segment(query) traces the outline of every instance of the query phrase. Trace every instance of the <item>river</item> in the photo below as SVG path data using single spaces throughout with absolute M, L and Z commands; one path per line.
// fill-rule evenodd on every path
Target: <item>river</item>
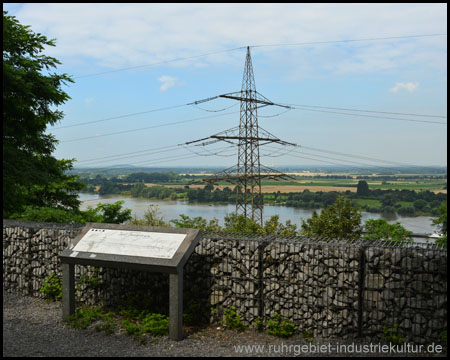
M 123 208 L 131 209 L 138 218 L 142 218 L 149 205 L 157 205 L 159 208 L 159 214 L 166 221 L 179 218 L 179 214 L 183 214 L 192 217 L 200 216 L 208 220 L 215 218 L 219 219 L 219 224 L 223 225 L 225 215 L 235 211 L 235 204 L 218 205 L 214 204 L 190 204 L 185 201 L 172 201 L 152 200 L 119 195 L 106 195 L 102 196 L 95 194 L 80 193 L 79 198 L 82 202 L 80 209 L 85 211 L 89 205 L 94 207 L 99 203 L 113 203 L 120 200 L 124 201 Z M 362 212 L 362 218 L 363 222 L 369 219 L 377 219 L 383 217 L 390 223 L 400 222 L 407 230 L 411 231 L 415 234 L 430 234 L 436 231 L 436 228 L 432 226 L 432 218 L 424 216 L 412 217 L 408 217 L 393 215 L 388 217 L 381 214 L 375 213 Z M 295 208 L 283 206 L 265 205 L 263 213 L 264 222 L 274 215 L 279 215 L 281 223 L 285 223 L 286 220 L 290 220 L 300 228 L 302 220 L 312 217 L 312 210 Z

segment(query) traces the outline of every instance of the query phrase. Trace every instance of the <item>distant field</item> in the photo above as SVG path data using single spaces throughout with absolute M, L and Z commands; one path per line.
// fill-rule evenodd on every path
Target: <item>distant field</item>
M 276 185 L 278 186 L 272 185 L 264 186 L 263 184 L 261 191 L 263 193 L 269 193 L 281 191 L 279 193 L 299 192 L 303 192 L 304 190 L 308 190 L 312 192 L 320 192 L 318 191 L 327 192 L 333 191 L 340 192 L 344 192 L 348 190 L 352 192 L 356 192 L 358 188 L 354 187 L 334 186 L 328 186 L 306 185 L 288 185 L 284 186 Z
M 355 193 L 357 189 L 354 187 L 344 187 L 322 186 L 314 186 L 292 185 L 286 185 L 282 186 L 276 185 L 264 185 L 260 188 L 262 193 L 271 193 L 280 191 L 280 193 L 299 192 L 303 192 L 304 190 L 308 190 L 312 192 L 317 192 L 321 191 L 325 192 L 334 191 L 344 192 L 348 190 Z M 233 188 L 233 186 L 229 185 L 215 185 L 214 189 L 218 188 L 221 190 L 226 187 Z M 189 188 L 194 189 L 202 188 L 206 185 L 201 184 L 195 185 L 190 185 Z M 163 185 L 172 188 L 184 188 L 185 185 Z M 146 183 L 145 185 L 149 187 L 152 186 L 159 185 Z
M 281 181 L 270 180 L 262 181 L 262 192 L 267 193 L 278 192 L 282 193 L 299 192 L 306 190 L 313 192 L 323 191 L 324 192 L 332 191 L 343 192 L 347 191 L 356 192 L 357 188 L 358 179 L 333 179 L 313 178 L 309 179 L 291 180 L 286 181 L 280 180 Z M 390 189 L 422 191 L 428 190 L 437 193 L 442 193 L 446 194 L 447 190 L 442 188 L 446 185 L 445 180 L 434 179 L 412 180 L 411 181 L 405 180 L 391 180 L 384 184 L 378 180 L 375 181 L 368 179 L 369 189 L 377 189 L 386 190 Z M 182 188 L 186 185 L 180 184 L 159 184 L 145 183 L 146 186 L 162 185 L 173 188 Z M 235 186 L 224 182 L 220 182 L 214 187 L 221 189 L 228 187 L 232 188 Z M 203 188 L 205 184 L 196 184 L 188 186 L 191 188 Z

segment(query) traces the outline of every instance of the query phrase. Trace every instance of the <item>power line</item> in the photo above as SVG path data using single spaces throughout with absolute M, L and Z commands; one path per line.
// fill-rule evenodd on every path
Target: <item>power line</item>
M 178 147 L 178 145 L 174 145 L 170 146 L 165 146 L 156 148 L 148 149 L 137 151 L 125 153 L 123 153 L 116 155 L 112 155 L 104 157 L 89 159 L 77 161 L 78 163 L 83 162 L 88 162 L 98 160 L 105 159 L 113 157 L 119 157 L 125 155 L 140 153 L 150 151 L 168 148 L 173 147 Z
M 400 36 L 390 37 L 358 39 L 337 40 L 327 41 L 305 42 L 297 43 L 275 44 L 265 44 L 255 45 L 249 46 L 253 48 L 260 47 L 288 46 L 316 45 L 319 44 L 343 43 L 350 42 L 377 41 L 386 40 L 400 39 L 413 38 L 428 37 L 439 36 L 445 36 L 448 34 L 421 34 L 419 35 Z M 128 70 L 154 66 L 180 61 L 203 57 L 211 55 L 239 50 L 247 48 L 247 46 L 242 46 L 235 48 L 193 56 L 180 58 L 176 58 L 149 64 L 123 68 L 90 74 L 73 77 L 77 79 L 96 76 Z
M 63 126 L 50 129 L 52 130 L 57 130 L 65 128 L 69 128 L 79 126 L 95 123 L 101 122 L 118 119 L 144 114 L 160 111 L 172 109 L 181 107 L 189 105 L 190 104 L 185 104 L 181 105 L 177 105 L 163 108 L 149 110 L 136 113 L 129 114 L 113 117 L 97 120 L 82 123 L 71 125 Z
M 424 166 L 408 164 L 389 160 L 385 160 L 368 157 L 357 155 L 350 154 L 339 152 L 327 150 L 301 145 L 300 147 L 314 151 L 324 152 L 333 154 L 341 156 L 351 157 L 368 160 L 370 161 L 379 162 L 387 164 L 397 165 L 401 166 L 410 167 L 427 168 L 435 170 L 440 170 L 437 168 L 428 166 Z
M 264 115 L 258 115 L 259 117 L 266 118 L 270 118 L 279 116 L 287 112 L 292 110 L 292 108 L 288 108 L 288 109 L 282 112 L 272 115 L 268 115 L 262 116 Z
M 150 163 L 147 162 L 148 160 L 141 162 L 115 166 L 99 168 L 94 168 L 97 169 L 116 169 L 125 168 L 130 165 L 133 166 L 137 164 L 146 165 L 157 164 L 163 162 L 168 162 L 172 161 L 189 159 L 197 157 L 199 157 L 195 155 L 193 156 L 191 155 L 187 156 L 189 157 L 185 157 L 173 156 L 164 158 L 156 159 L 155 161 L 151 161 Z
M 330 157 L 301 152 L 297 151 L 292 151 L 292 153 L 301 154 L 303 155 L 304 154 L 316 157 L 327 159 L 342 161 L 354 164 L 369 166 L 373 167 L 380 168 L 388 170 L 393 170 L 388 168 L 376 165 L 373 165 L 365 163 L 357 162 L 349 160 L 343 159 L 338 159 Z M 344 164 L 339 164 L 331 162 L 330 163 L 337 165 L 341 165 L 355 167 L 355 166 Z M 289 154 L 286 155 L 295 156 Z M 362 169 L 362 168 L 357 167 L 357 168 Z M 310 160 L 314 160 L 316 159 L 312 159 Z
M 237 105 L 237 103 L 225 108 L 217 110 L 212 110 L 204 109 L 200 107 L 194 102 L 180 105 L 176 105 L 162 108 L 155 109 L 134 113 L 117 116 L 76 124 L 52 128 L 51 130 L 56 130 L 86 125 L 96 123 L 118 119 L 140 115 L 155 112 L 173 109 L 190 105 L 195 105 L 198 109 L 209 112 L 220 112 L 228 109 Z M 345 110 L 349 111 L 368 112 L 377 113 L 394 114 L 401 115 L 418 116 L 429 117 L 442 118 L 446 118 L 448 117 L 434 115 L 414 114 L 400 113 L 380 111 L 370 110 L 355 109 L 330 107 L 295 104 L 284 104 L 290 106 L 295 106 L 310 107 L 328 109 Z M 278 114 L 265 116 L 260 115 L 258 116 L 268 118 L 271 117 L 275 117 L 283 114 L 295 108 L 290 108 L 285 111 Z M 308 110 L 306 109 L 298 109 L 301 110 Z M 402 120 L 408 120 L 407 118 Z
M 183 148 L 184 148 L 190 152 L 196 154 L 200 156 L 210 156 L 214 155 L 224 157 L 234 156 L 235 155 L 235 151 L 231 154 L 221 155 L 224 151 L 217 152 L 213 152 L 208 150 L 205 148 L 201 149 L 203 150 L 203 154 L 197 152 L 190 149 L 187 145 L 183 144 L 181 144 Z M 234 147 L 236 146 L 232 145 L 221 149 L 225 149 L 236 148 Z M 192 145 L 195 146 L 199 146 L 197 145 Z M 217 151 L 218 149 L 214 150 Z
M 347 113 L 331 111 L 324 110 L 306 109 L 295 107 L 293 107 L 294 109 L 301 110 L 320 112 L 337 114 L 342 115 L 346 115 L 364 117 L 374 118 L 387 119 L 399 121 L 417 122 L 438 124 L 447 125 L 447 123 L 446 122 L 442 122 L 423 120 L 411 119 L 395 118 L 391 117 L 379 116 L 360 114 Z
M 152 162 L 156 160 L 159 162 L 161 162 L 160 160 L 175 158 L 179 157 L 180 155 L 176 156 L 172 156 L 163 158 L 155 159 L 151 160 Z M 131 164 L 132 165 L 141 164 L 145 163 L 144 164 L 148 162 L 148 160 L 143 160 L 145 161 L 136 162 Z M 226 146 L 224 147 L 223 147 L 216 149 L 216 151 L 219 150 L 227 149 L 231 146 Z M 202 156 L 206 156 L 204 155 L 199 155 L 197 153 L 195 157 Z
M 106 134 L 102 134 L 75 139 L 60 141 L 62 143 L 67 142 L 71 142 L 90 139 L 108 136 L 116 135 L 133 132 L 155 128 L 174 125 L 178 124 L 183 123 L 201 120 L 210 118 L 223 116 L 232 114 L 239 113 L 239 111 L 234 111 L 236 112 L 231 112 L 222 114 L 209 116 L 205 117 L 197 118 L 186 120 L 175 122 L 164 124 L 156 125 L 148 127 L 141 128 L 128 130 L 124 131 L 115 132 Z
M 169 152 L 177 150 L 177 148 L 172 148 L 174 149 L 169 149 L 158 151 L 146 152 L 141 154 L 128 156 L 120 157 L 116 157 L 112 159 L 106 160 L 102 160 L 91 162 L 88 163 L 87 166 L 90 166 L 94 164 L 107 162 L 121 160 L 131 158 L 148 155 L 152 155 L 161 153 L 165 152 Z
M 355 155 L 338 152 L 320 149 L 301 145 L 297 145 L 297 147 L 309 149 L 315 151 L 326 152 L 338 155 L 352 158 L 352 157 L 356 158 L 365 159 L 371 161 L 379 162 L 387 164 L 391 164 L 405 166 L 421 168 L 427 168 L 431 170 L 442 170 L 434 167 L 425 166 L 421 166 L 402 163 L 390 161 Z M 298 154 L 304 154 L 322 158 L 341 161 L 373 167 L 385 169 L 392 170 L 392 168 L 383 167 L 378 165 L 356 162 L 344 159 L 338 159 L 325 156 L 296 151 L 293 149 L 287 153 L 282 155 L 288 155 L 292 152 Z M 341 164 L 330 162 L 331 163 L 337 165 L 352 166 L 345 164 Z M 270 147 L 268 148 L 277 149 L 274 147 Z M 312 160 L 316 159 L 306 158 Z
M 243 49 L 246 47 L 236 47 L 238 48 L 229 49 L 210 53 L 192 56 L 188 57 L 178 58 L 167 60 L 155 63 L 136 66 L 107 71 L 85 75 L 74 77 L 75 78 L 73 79 L 90 77 L 100 75 L 117 72 L 134 69 L 145 67 L 149 67 L 154 66 L 180 61 L 203 57 L 216 54 L 233 51 Z
M 261 155 L 263 156 L 274 157 L 278 157 L 286 155 L 291 152 L 293 152 L 297 147 L 314 151 L 323 152 L 346 157 L 366 160 L 388 164 L 408 167 L 427 168 L 435 170 L 439 170 L 438 168 L 427 166 L 414 165 L 390 160 L 386 160 L 364 156 L 340 152 L 302 145 L 299 145 L 279 154 L 274 153 Z M 166 146 L 155 148 L 147 149 L 131 152 L 124 153 L 97 158 L 93 158 L 84 160 L 77 161 L 77 163 L 83 163 L 95 161 L 95 163 L 101 162 L 100 160 L 109 159 L 113 158 L 115 159 L 105 161 L 112 161 L 152 154 L 173 151 L 177 149 L 180 145 L 192 152 L 185 144 L 177 144 L 175 145 Z M 218 153 L 209 152 L 213 155 L 218 155 Z M 363 165 L 372 166 L 376 166 L 364 163 Z M 138 154 L 140 155 L 126 156 L 133 154 Z M 333 159 L 345 161 L 345 159 Z M 212 151 L 216 151 L 223 148 L 220 148 Z M 280 152 L 282 148 L 276 150 Z M 230 156 L 228 155 L 219 155 L 220 156 Z M 321 155 L 312 155 L 316 157 Z M 199 155 L 203 157 L 207 155 Z M 172 148 L 172 150 L 166 150 Z M 197 145 L 193 145 L 193 147 Z M 277 148 L 271 147 L 275 149 Z
M 213 110 L 205 109 L 200 107 L 195 103 L 191 103 L 193 104 L 189 104 L 194 106 L 201 110 L 208 112 L 220 112 L 226 110 L 230 108 L 238 105 L 238 103 L 236 103 L 230 106 L 217 110 Z
M 293 155 L 290 153 L 286 155 L 298 158 L 302 158 L 311 160 L 325 163 L 330 164 L 349 167 L 367 171 L 368 169 L 363 168 L 346 164 L 337 163 L 329 161 L 320 160 L 312 158 L 307 157 L 305 156 Z
M 372 41 L 389 40 L 398 39 L 413 38 L 426 37 L 441 36 L 445 36 L 448 34 L 422 34 L 418 35 L 398 36 L 392 37 L 370 38 L 359 39 L 341 40 L 326 41 L 306 42 L 296 43 L 274 44 L 266 44 L 249 46 L 253 48 L 258 47 L 264 47 L 285 46 L 289 46 L 310 45 L 321 44 L 338 43 L 349 42 Z
M 321 108 L 325 109 L 344 110 L 348 111 L 367 112 L 375 113 L 390 114 L 398 115 L 413 116 L 425 117 L 442 118 L 447 118 L 447 116 L 434 115 L 424 114 L 401 113 L 397 112 L 391 112 L 381 111 L 369 110 L 357 109 L 345 108 L 329 107 L 321 106 L 317 106 L 298 104 L 286 104 L 284 105 L 289 105 L 307 107 Z
M 177 144 L 179 145 L 165 146 L 167 147 L 155 148 L 154 150 L 166 148 L 175 147 L 175 149 L 166 150 L 158 151 L 148 154 L 147 153 L 138 155 L 117 158 L 117 156 L 125 155 L 123 154 L 115 155 L 116 159 L 105 160 L 108 161 L 112 161 L 121 160 L 121 159 L 134 157 L 146 155 L 152 155 L 175 150 L 180 149 L 180 145 L 184 147 L 181 147 L 190 151 L 184 144 Z M 153 161 L 161 162 L 168 159 L 177 159 L 181 160 L 180 155 L 175 155 L 171 156 L 159 158 L 149 160 L 149 159 L 124 165 L 118 165 L 119 168 L 125 166 L 133 165 L 149 163 L 147 162 L 150 161 L 155 162 Z M 207 155 L 195 153 L 198 156 L 206 156 L 217 155 L 225 151 L 223 150 L 231 147 L 229 146 L 219 148 L 215 149 L 216 153 L 206 154 Z M 104 169 L 115 168 L 113 165 L 108 167 L 101 167 L 95 169 Z M 90 160 L 96 160 L 113 157 L 112 155 L 108 157 L 93 159 Z M 100 162 L 104 161 L 98 161 L 84 166 L 92 166 L 90 165 Z M 136 153 L 138 152 L 125 153 L 126 154 Z M 138 151 L 139 153 L 143 151 Z M 195 147 L 196 145 L 191 146 Z M 88 160 L 84 161 L 85 162 Z
M 79 126 L 95 123 L 107 121 L 118 119 L 135 116 L 149 113 L 167 110 L 169 110 L 181 107 L 192 105 L 196 105 L 197 102 L 192 102 L 194 103 L 189 103 L 161 108 L 149 110 L 144 111 L 135 113 L 127 114 L 114 117 L 111 117 L 103 119 L 95 120 L 87 122 L 76 124 L 64 126 L 53 128 L 50 130 L 57 130 L 65 128 L 69 128 Z M 209 112 L 220 112 L 230 108 L 234 106 L 236 106 L 236 104 L 234 104 L 229 107 L 223 109 L 215 110 L 210 110 L 197 107 L 201 110 L 203 110 Z
M 293 151 L 294 153 L 310 155 L 317 157 L 334 160 L 347 162 L 350 163 L 355 164 L 368 166 L 375 167 L 387 170 L 391 170 L 393 169 L 377 165 L 370 164 L 359 162 L 351 161 L 351 160 L 332 158 L 334 157 L 329 157 L 321 155 L 317 155 L 305 152 L 299 152 Z
M 114 161 L 142 156 L 151 155 L 178 150 L 180 145 L 174 145 L 172 146 L 168 146 L 154 149 L 152 150 L 162 149 L 166 148 L 166 150 L 154 151 L 149 150 L 145 151 L 133 152 L 134 153 L 141 153 L 137 155 L 123 156 L 119 155 L 106 157 L 97 159 L 93 159 L 97 161 L 91 160 L 90 163 L 84 166 L 90 166 L 94 164 L 99 163 Z M 191 152 L 200 156 L 207 156 L 216 155 L 223 156 L 225 155 L 220 155 L 220 152 L 216 153 L 211 152 L 205 155 L 197 153 L 191 150 L 186 146 L 182 144 L 185 149 Z M 90 161 L 79 161 L 78 163 L 88 162 Z M 110 157 L 115 157 L 106 161 L 105 158 L 112 158 Z M 222 149 L 220 148 L 215 151 Z M 131 154 L 133 153 L 128 153 Z

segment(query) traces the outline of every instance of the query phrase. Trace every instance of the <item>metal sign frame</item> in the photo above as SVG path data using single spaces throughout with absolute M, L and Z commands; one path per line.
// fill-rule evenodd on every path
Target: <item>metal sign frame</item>
M 184 266 L 199 240 L 199 230 L 195 229 L 171 228 L 95 223 L 88 223 L 81 231 L 79 235 L 70 242 L 68 247 L 59 254 L 62 265 L 62 304 L 63 320 L 68 320 L 70 316 L 75 313 L 75 283 L 74 268 L 75 264 L 129 269 L 169 274 L 169 317 L 170 321 L 169 332 L 169 338 L 177 341 L 182 339 L 183 297 L 183 270 Z M 82 251 L 73 252 L 76 246 L 91 229 L 102 229 L 124 231 L 139 231 L 151 233 L 187 234 L 171 259 L 152 257 L 121 255 Z

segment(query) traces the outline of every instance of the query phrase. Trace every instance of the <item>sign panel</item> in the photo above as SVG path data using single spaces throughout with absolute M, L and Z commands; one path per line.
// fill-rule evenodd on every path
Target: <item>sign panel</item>
M 68 320 L 75 311 L 75 265 L 86 265 L 134 269 L 132 270 L 169 273 L 170 299 L 169 311 L 170 315 L 169 337 L 174 340 L 182 340 L 183 300 L 183 268 L 200 239 L 200 231 L 196 229 L 167 228 L 159 227 L 89 223 L 80 232 L 59 255 L 61 261 L 63 277 L 62 292 L 62 300 L 63 320 Z
M 185 238 L 187 234 L 168 233 L 158 232 L 150 232 L 91 228 L 72 249 L 73 253 L 83 252 L 107 254 L 145 257 L 165 259 L 172 259 Z

